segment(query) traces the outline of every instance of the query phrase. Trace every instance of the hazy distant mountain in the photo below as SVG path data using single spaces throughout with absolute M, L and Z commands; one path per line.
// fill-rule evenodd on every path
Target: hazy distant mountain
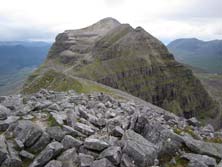
M 168 49 L 172 52 L 177 60 L 183 63 L 191 65 L 195 67 L 201 68 L 209 72 L 216 73 L 222 73 L 222 40 L 204 41 L 199 40 L 195 38 L 190 38 L 186 39 L 178 39 L 172 42 L 168 45 Z
M 29 74 L 43 62 L 46 56 L 51 45 L 51 43 L 41 42 L 36 42 L 16 41 L 1 41 L 0 44 L 0 95 L 3 95 L 11 93 L 21 86 L 23 82 Z
M 32 66 L 36 67 L 42 63 L 46 56 L 49 49 L 51 45 L 50 43 L 40 42 L 20 42 L 17 41 L 13 42 L 0 42 L 0 74 L 4 73 L 12 72 L 15 70 L 19 70 L 25 67 L 32 67 Z

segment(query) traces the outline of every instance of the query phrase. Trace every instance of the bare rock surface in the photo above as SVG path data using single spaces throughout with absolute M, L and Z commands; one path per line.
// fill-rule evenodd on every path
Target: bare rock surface
M 129 95 L 128 98 L 118 98 L 102 93 L 79 94 L 73 91 L 65 92 L 57 92 L 44 89 L 37 93 L 30 95 L 11 96 L 6 98 L 10 103 L 5 102 L 0 104 L 7 110 L 4 121 L 14 116 L 16 119 L 1 131 L 0 140 L 0 166 L 7 167 L 15 166 L 20 167 L 26 166 L 33 167 L 101 167 L 135 167 L 162 166 L 183 161 L 188 166 L 217 166 L 222 159 L 222 148 L 220 132 L 214 130 L 211 125 L 203 126 L 197 125 L 195 119 L 189 120 L 175 115 L 153 105 L 140 100 Z M 21 115 L 21 110 L 17 110 L 11 111 L 8 107 L 13 108 L 33 108 L 25 115 Z M 14 107 L 12 101 L 17 99 Z M 52 109 L 57 111 L 56 117 Z M 161 157 L 170 157 L 170 159 L 164 159 Z M 62 115 L 61 119 L 58 117 Z M 99 120 L 102 120 L 102 124 Z

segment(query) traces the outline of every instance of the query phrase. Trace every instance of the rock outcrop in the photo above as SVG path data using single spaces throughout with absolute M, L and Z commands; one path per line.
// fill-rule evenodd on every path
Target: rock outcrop
M 194 77 L 191 71 L 175 61 L 173 55 L 169 53 L 166 47 L 157 39 L 148 33 L 142 27 L 133 28 L 127 24 L 122 24 L 111 18 L 106 18 L 88 27 L 77 30 L 68 30 L 58 35 L 49 53 L 46 61 L 28 80 L 24 88 L 24 92 L 29 93 L 37 92 L 41 88 L 47 88 L 62 91 L 74 89 L 80 92 L 85 92 L 84 85 L 80 82 L 76 82 L 76 77 L 83 78 L 98 82 L 129 93 L 177 114 L 187 118 L 196 117 L 205 121 L 214 123 L 215 126 L 219 125 L 218 120 L 220 114 L 217 104 L 211 98 L 205 90 L 198 79 Z M 80 124 L 76 128 L 88 129 Z M 93 130 L 89 130 L 86 135 L 91 134 Z
M 5 118 L 15 117 L 18 119 L 12 119 L 10 124 L 5 129 L 1 129 L 0 142 L 0 166 L 5 167 L 64 167 L 127 167 L 168 166 L 179 166 L 183 167 L 190 166 L 204 166 L 216 167 L 222 163 L 222 137 L 221 132 L 215 132 L 211 125 L 202 127 L 198 124 L 190 124 L 190 120 L 180 117 L 135 97 L 119 91 L 110 95 L 102 93 L 79 94 L 73 91 L 63 92 L 50 91 L 44 89 L 32 95 L 16 95 L 2 98 L 0 105 L 7 110 Z M 103 120 L 102 124 L 95 124 L 94 120 Z M 7 122 L 7 118 L 1 122 Z

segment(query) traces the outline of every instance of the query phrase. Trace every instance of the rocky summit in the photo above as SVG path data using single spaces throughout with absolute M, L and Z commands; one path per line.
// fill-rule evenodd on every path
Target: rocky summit
M 152 103 L 176 114 L 187 118 L 196 117 L 203 122 L 211 123 L 216 127 L 220 126 L 220 121 L 221 116 L 218 106 L 207 93 L 198 79 L 193 75 L 191 71 L 179 63 L 175 61 L 173 55 L 169 53 L 166 47 L 157 39 L 140 27 L 134 28 L 127 24 L 123 24 L 112 18 L 106 18 L 86 28 L 75 30 L 68 30 L 58 35 L 55 42 L 50 50 L 46 62 L 27 80 L 23 93 L 34 93 L 43 88 L 59 91 L 65 91 L 73 89 L 80 93 L 85 93 L 92 89 L 98 91 L 98 87 L 92 86 L 86 86 L 82 79 L 94 81 L 129 93 L 144 100 Z M 108 162 L 102 161 L 106 164 Z
M 214 128 L 210 125 L 202 127 L 199 121 L 194 118 L 188 119 L 180 117 L 142 100 L 120 91 L 111 94 L 97 93 L 80 94 L 73 91 L 61 92 L 49 91 L 45 89 L 41 89 L 40 91 L 31 95 L 17 95 L 0 97 L 0 128 L 1 132 L 0 139 L 0 167 L 116 167 L 149 167 L 147 166 L 160 167 L 221 167 L 222 161 L 222 132 L 214 131 Z

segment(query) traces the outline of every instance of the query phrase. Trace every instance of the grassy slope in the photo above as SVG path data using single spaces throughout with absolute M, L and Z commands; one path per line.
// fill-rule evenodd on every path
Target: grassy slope
M 212 97 L 213 97 L 219 102 L 220 102 L 221 105 L 222 103 L 222 76 L 221 74 L 217 74 L 205 73 L 195 72 L 195 74 L 201 81 L 205 87 Z
M 0 96 L 8 95 L 16 93 L 20 91 L 25 81 L 28 77 L 33 71 L 33 68 L 25 68 L 18 71 L 9 73 L 1 74 L 0 75 Z

